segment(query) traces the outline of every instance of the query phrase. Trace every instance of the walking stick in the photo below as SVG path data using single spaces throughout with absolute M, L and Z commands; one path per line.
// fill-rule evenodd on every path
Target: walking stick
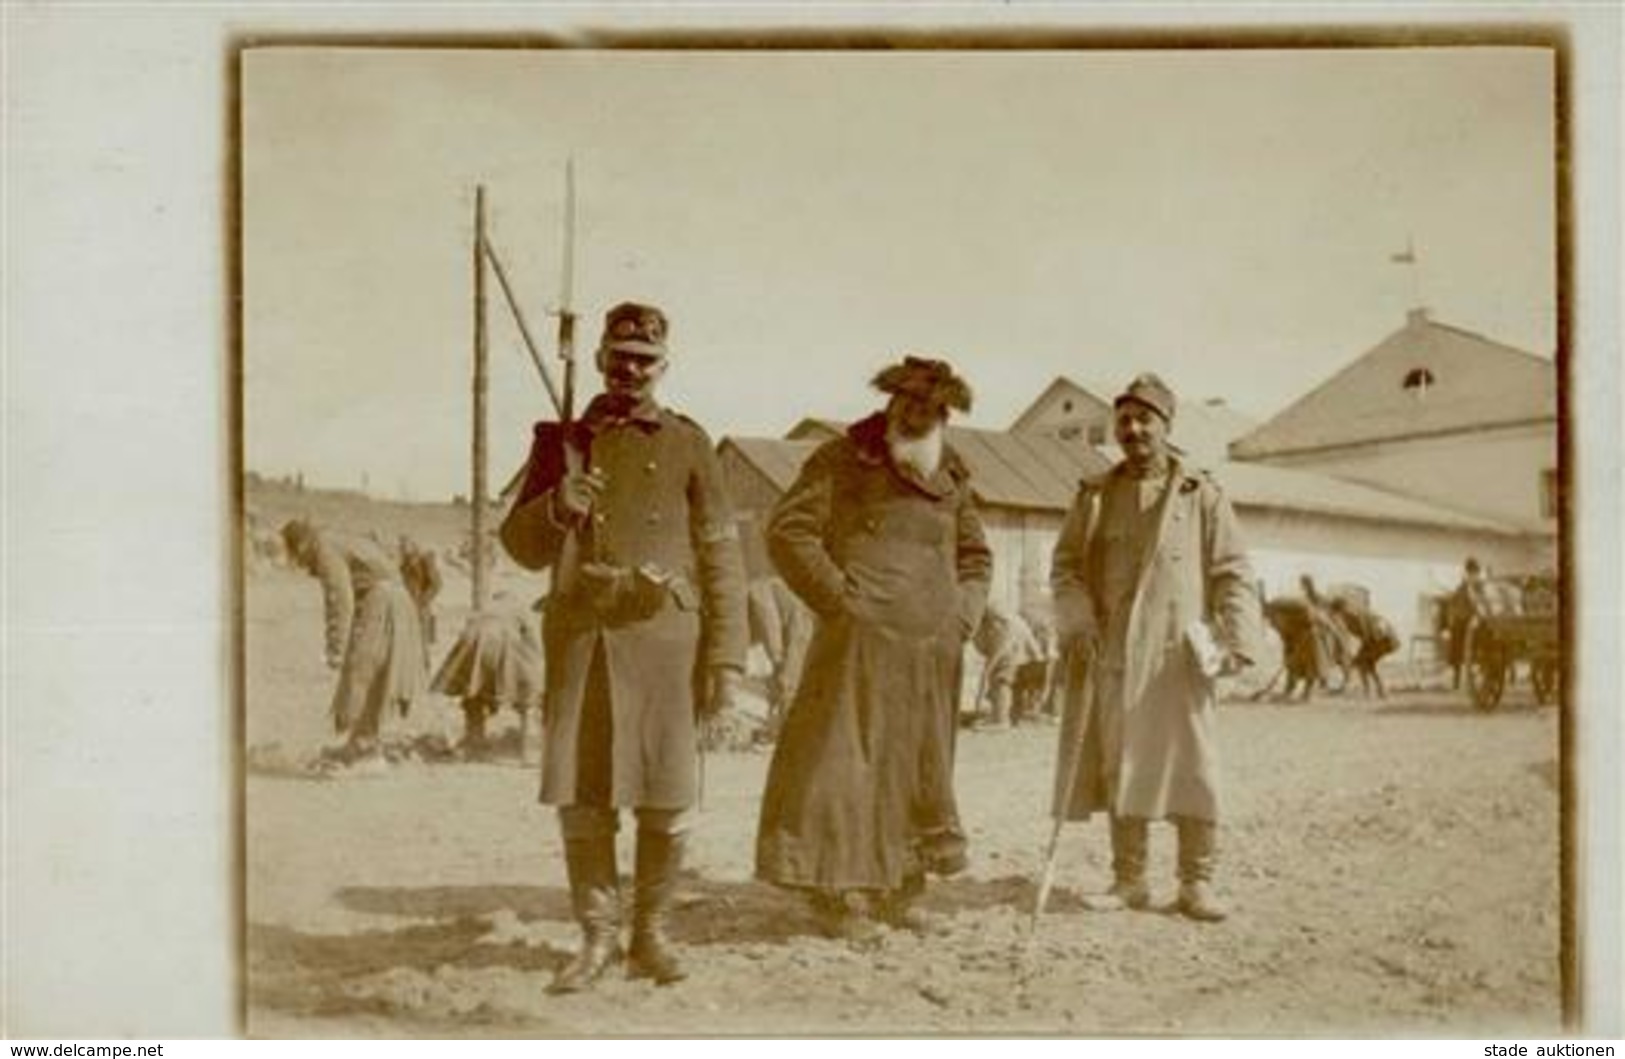
M 708 721 L 703 726 L 696 742 L 697 768 L 697 792 L 696 807 L 699 812 L 704 810 L 706 779 L 706 742 L 710 737 Z
M 1092 645 L 1078 640 L 1067 647 L 1064 657 L 1067 674 L 1082 670 L 1076 680 L 1077 700 L 1080 704 L 1080 720 L 1067 759 L 1065 773 L 1057 804 L 1052 807 L 1053 822 L 1039 876 L 1023 959 L 1023 977 L 1029 974 L 1036 945 L 1038 924 L 1052 890 L 1058 859 L 1059 842 L 1081 767 L 1081 761 L 1089 725 L 1092 719 L 1095 658 Z

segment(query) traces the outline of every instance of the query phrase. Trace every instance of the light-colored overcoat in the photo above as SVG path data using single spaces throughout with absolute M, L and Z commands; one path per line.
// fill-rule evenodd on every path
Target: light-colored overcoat
M 1214 679 L 1204 674 L 1188 641 L 1192 623 L 1204 622 L 1215 643 L 1246 661 L 1256 657 L 1260 625 L 1259 603 L 1237 519 L 1219 484 L 1205 472 L 1188 470 L 1174 460 L 1160 497 L 1140 523 L 1149 533 L 1136 539 L 1129 532 L 1139 484 L 1124 464 L 1081 486 L 1056 545 L 1052 574 L 1058 632 L 1065 647 L 1064 705 L 1054 797 L 1055 814 L 1081 820 L 1097 809 L 1148 820 L 1179 816 L 1214 821 L 1221 810 Z M 1114 599 L 1108 585 L 1121 586 Z

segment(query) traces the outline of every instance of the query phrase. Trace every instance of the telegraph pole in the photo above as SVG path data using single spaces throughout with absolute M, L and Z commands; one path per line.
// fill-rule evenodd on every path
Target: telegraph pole
M 472 582 L 471 605 L 475 612 L 483 611 L 488 598 L 488 573 L 486 557 L 487 475 L 487 426 L 488 358 L 485 305 L 486 301 L 484 260 L 486 243 L 485 189 L 483 184 L 476 187 L 475 232 L 472 257 L 474 293 L 473 352 L 472 523 L 473 550 L 471 557 Z

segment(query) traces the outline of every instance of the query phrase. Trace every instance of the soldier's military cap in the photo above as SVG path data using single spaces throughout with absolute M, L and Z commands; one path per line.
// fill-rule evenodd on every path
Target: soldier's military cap
M 610 309 L 605 318 L 603 335 L 599 347 L 601 351 L 620 351 L 646 356 L 668 356 L 666 341 L 668 322 L 664 312 L 653 306 L 631 302 L 623 302 Z
M 1145 373 L 1135 377 L 1114 401 L 1114 408 L 1131 401 L 1148 407 L 1170 423 L 1174 417 L 1176 403 L 1175 394 L 1155 373 Z

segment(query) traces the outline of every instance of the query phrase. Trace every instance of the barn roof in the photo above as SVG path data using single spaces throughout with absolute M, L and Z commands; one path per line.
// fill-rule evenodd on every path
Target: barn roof
M 947 428 L 947 442 L 961 455 L 970 471 L 973 491 L 983 504 L 1004 507 L 1063 511 L 1070 503 L 1082 478 L 1103 472 L 1109 465 L 1105 458 L 1084 444 L 1038 435 L 1023 435 L 952 426 Z M 770 439 L 729 436 L 718 447 L 732 446 L 753 466 L 781 490 L 789 487 L 804 460 L 825 438 Z M 844 432 L 844 425 L 821 419 L 816 423 Z
M 1406 325 L 1261 426 L 1234 441 L 1229 454 L 1238 459 L 1254 459 L 1375 442 L 1472 431 L 1537 422 L 1555 422 L 1557 415 L 1557 377 L 1554 362 L 1476 334 L 1431 320 L 1423 310 L 1413 311 Z

